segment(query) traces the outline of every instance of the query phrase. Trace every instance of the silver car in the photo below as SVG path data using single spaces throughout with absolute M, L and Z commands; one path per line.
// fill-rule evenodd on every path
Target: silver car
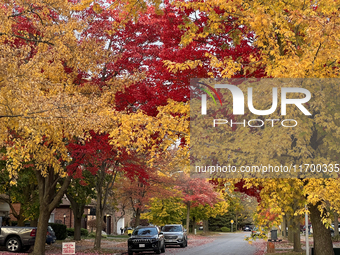
M 166 245 L 180 245 L 180 247 L 186 247 L 187 245 L 187 232 L 181 224 L 169 224 L 162 227 L 162 232 L 164 236 Z

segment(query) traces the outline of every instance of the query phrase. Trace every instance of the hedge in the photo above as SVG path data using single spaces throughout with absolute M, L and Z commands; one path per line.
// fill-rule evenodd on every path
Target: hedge
M 67 233 L 67 229 L 66 225 L 62 224 L 54 223 L 49 223 L 49 224 L 53 229 L 55 233 L 57 241 L 58 240 L 62 240 L 66 239 L 67 235 L 68 235 Z
M 68 236 L 74 236 L 74 228 L 67 228 L 67 232 Z M 87 229 L 81 228 L 81 236 L 88 236 L 88 234 L 89 234 Z
M 221 227 L 221 231 L 224 232 L 230 232 L 230 228 L 228 227 Z

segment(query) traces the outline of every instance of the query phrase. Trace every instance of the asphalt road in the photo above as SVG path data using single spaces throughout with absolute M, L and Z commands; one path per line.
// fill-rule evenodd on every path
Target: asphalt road
M 250 235 L 250 232 L 244 232 L 242 233 L 224 233 L 218 236 L 214 237 L 215 239 L 213 242 L 205 244 L 201 246 L 194 247 L 190 247 L 190 249 L 184 251 L 180 248 L 174 253 L 177 255 L 252 255 L 256 253 L 256 248 L 254 245 L 250 245 L 247 241 L 244 240 L 246 235 Z M 168 254 L 167 250 L 165 254 Z M 169 254 L 173 254 L 171 251 Z

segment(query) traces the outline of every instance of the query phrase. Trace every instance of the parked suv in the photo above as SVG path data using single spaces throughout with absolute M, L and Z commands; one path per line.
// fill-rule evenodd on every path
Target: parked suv
M 52 227 L 50 226 L 48 226 L 46 239 L 46 243 L 50 245 L 54 243 L 55 243 L 56 239 L 56 236 L 54 231 Z
M 170 224 L 162 227 L 162 231 L 164 235 L 165 239 L 165 244 L 170 245 L 180 245 L 180 247 L 186 247 L 187 245 L 187 233 L 185 228 L 180 224 Z
M 132 255 L 134 251 L 135 252 L 148 251 L 153 251 L 158 254 L 166 252 L 165 251 L 165 242 L 164 237 L 162 232 L 160 232 L 159 228 L 155 226 L 147 226 L 145 227 L 138 227 L 134 229 L 128 240 L 128 255 Z
M 36 227 L 31 227 L 3 226 L 1 227 L 0 228 L 0 246 L 6 246 L 7 251 L 12 252 L 16 252 L 25 251 L 29 250 L 31 246 L 33 246 L 35 242 L 36 232 Z

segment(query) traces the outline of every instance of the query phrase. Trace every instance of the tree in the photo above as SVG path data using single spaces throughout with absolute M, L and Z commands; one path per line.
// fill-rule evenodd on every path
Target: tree
M 95 177 L 89 172 L 83 171 L 82 175 L 82 179 L 79 178 L 71 180 L 70 186 L 68 188 L 66 192 L 67 197 L 70 202 L 74 217 L 74 240 L 81 240 L 81 221 L 83 217 L 84 213 L 85 206 L 89 204 L 92 201 L 90 200 L 95 198 Z
M 139 165 L 138 167 L 142 168 L 146 172 L 147 176 L 136 176 L 133 178 L 129 178 L 121 179 L 119 186 L 120 193 L 122 194 L 122 198 L 130 203 L 130 207 L 133 209 L 135 217 L 134 228 L 138 226 L 140 221 L 140 217 L 153 198 L 161 198 L 166 199 L 169 197 L 173 196 L 173 192 L 170 188 L 173 183 L 172 179 L 160 173 L 157 168 L 148 166 L 147 161 L 143 158 L 139 161 Z
M 24 168 L 19 173 L 17 184 L 14 186 L 10 186 L 10 180 L 8 171 L 5 169 L 6 161 L 2 161 L 4 167 L 1 171 L 1 189 L 0 193 L 7 195 L 0 198 L 2 202 L 8 203 L 11 209 L 12 214 L 17 220 L 17 226 L 24 226 L 26 221 L 30 221 L 32 227 L 34 226 L 39 215 L 39 208 L 37 186 L 36 178 L 33 169 L 28 165 L 24 166 Z M 20 204 L 20 208 L 18 212 L 12 204 Z
M 101 245 L 101 240 L 102 224 L 106 210 L 107 199 L 110 191 L 113 187 L 117 173 L 121 170 L 118 159 L 118 153 L 109 143 L 107 134 L 100 134 L 90 131 L 91 137 L 89 140 L 81 141 L 77 143 L 69 145 L 70 151 L 74 161 L 67 167 L 70 171 L 75 172 L 75 175 L 81 177 L 84 169 L 95 176 L 94 181 L 96 193 L 96 237 L 94 247 L 95 249 L 99 249 Z
M 183 201 L 186 206 L 187 211 L 186 222 L 186 227 L 189 232 L 190 214 L 190 209 L 199 205 L 208 205 L 212 207 L 216 204 L 221 200 L 218 193 L 214 190 L 213 185 L 208 182 L 207 180 L 198 178 L 191 178 L 184 174 L 179 185 L 175 187 L 182 192 Z
M 201 37 L 205 38 L 211 34 L 220 34 L 220 26 L 226 22 L 233 22 L 232 18 L 235 17 L 249 32 L 253 31 L 257 38 L 253 43 L 259 50 L 259 57 L 251 60 L 251 66 L 243 67 L 241 62 L 232 60 L 220 63 L 226 67 L 226 77 L 233 77 L 235 68 L 241 68 L 248 71 L 259 66 L 265 68 L 266 75 L 273 77 L 337 77 L 339 69 L 338 63 L 339 48 L 336 40 L 338 13 L 338 7 L 333 3 L 328 1 L 313 3 L 277 2 L 273 5 L 268 2 L 254 1 L 250 2 L 242 1 L 220 4 L 210 1 L 203 5 L 193 1 L 187 2 L 178 2 L 178 4 L 190 10 L 209 13 L 209 22 L 205 23 L 205 30 L 199 30 L 194 20 L 189 20 L 187 33 L 183 38 L 183 43 L 186 44 Z M 231 140 L 244 141 L 244 146 L 241 150 L 238 143 L 235 147 L 239 150 L 238 155 L 252 154 L 247 157 L 247 164 L 253 163 L 254 155 L 251 151 L 253 147 L 259 149 L 258 154 L 288 164 L 288 162 L 308 164 L 335 164 L 338 151 L 336 144 L 339 138 L 334 134 L 338 128 L 337 118 L 335 113 L 338 108 L 337 99 L 329 97 L 339 91 L 330 84 L 324 84 L 324 90 L 319 94 L 312 89 L 314 98 L 321 99 L 317 107 L 315 103 L 311 106 L 313 119 L 308 125 L 301 125 L 292 132 L 286 136 L 276 135 L 267 130 L 259 135 L 263 138 L 272 140 L 266 144 L 256 142 L 249 132 L 244 132 L 245 137 L 230 137 Z M 306 180 L 301 187 L 308 202 L 312 220 L 312 224 L 316 224 L 315 254 L 333 254 L 330 238 L 326 228 L 321 223 L 320 212 L 324 222 L 327 222 L 327 204 L 332 200 L 317 192 L 325 192 L 330 195 L 331 190 L 326 191 L 325 187 L 336 185 L 336 180 L 313 180 Z M 274 143 L 282 147 L 273 152 L 268 145 Z M 287 152 L 289 156 L 285 158 L 278 158 Z M 245 34 L 238 34 L 239 39 Z M 234 72 L 227 73 L 228 69 Z M 273 140 L 280 137 L 278 141 Z M 272 186 L 271 181 L 267 183 Z M 228 15 L 223 14 L 228 11 Z M 227 145 L 227 141 L 222 141 Z M 319 213 L 315 208 L 319 208 Z
M 1 4 L 0 46 L 1 50 L 0 92 L 1 131 L 0 144 L 6 147 L 7 167 L 11 180 L 11 184 L 16 184 L 23 163 L 32 162 L 37 180 L 39 195 L 39 212 L 38 229 L 33 254 L 44 254 L 45 247 L 47 223 L 51 212 L 58 204 L 65 192 L 71 180 L 72 173 L 65 172 L 65 165 L 71 161 L 65 144 L 75 137 L 81 138 L 88 137 L 88 131 L 103 129 L 107 122 L 114 126 L 115 121 L 109 121 L 108 117 L 112 112 L 112 94 L 123 86 L 118 82 L 114 83 L 111 75 L 102 80 L 106 85 L 104 89 L 99 86 L 96 77 L 102 77 L 103 63 L 110 62 L 115 56 L 107 55 L 106 42 L 88 37 L 82 37 L 88 16 L 82 16 L 74 12 L 76 6 L 73 2 L 58 1 L 47 3 L 39 1 L 6 1 Z M 63 178 L 62 186 L 56 184 Z M 94 77 L 93 81 L 89 79 L 89 74 Z
M 160 198 L 152 198 L 147 208 L 147 212 L 146 212 L 141 215 L 141 219 L 148 219 L 150 223 L 158 225 L 173 224 L 177 223 L 180 224 L 185 217 L 185 212 L 186 208 L 183 202 L 182 198 L 176 196 L 164 199 Z

